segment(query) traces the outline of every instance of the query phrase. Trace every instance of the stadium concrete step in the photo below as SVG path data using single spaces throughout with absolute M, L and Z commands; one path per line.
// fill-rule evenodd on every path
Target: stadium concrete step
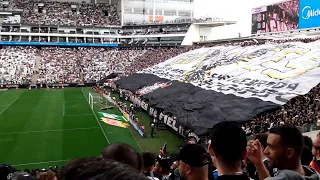
M 167 130 L 167 127 L 165 123 L 160 122 L 158 123 L 157 124 L 157 129 L 160 130 Z
M 41 56 L 37 55 L 39 56 L 36 56 L 35 61 L 34 74 L 33 72 L 32 80 L 31 84 L 36 84 L 37 82 L 37 80 L 39 75 L 38 71 L 39 73 L 39 69 L 41 60 Z

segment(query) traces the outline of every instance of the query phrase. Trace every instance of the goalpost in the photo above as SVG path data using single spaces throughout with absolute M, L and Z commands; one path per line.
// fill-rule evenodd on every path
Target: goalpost
M 93 108 L 94 110 L 94 106 L 97 105 L 98 105 L 100 109 L 107 106 L 108 104 L 107 100 L 104 98 L 102 94 L 94 93 L 89 92 L 89 104 L 92 110 Z
M 90 109 L 93 109 L 94 99 L 93 101 L 93 96 L 89 91 L 89 99 L 88 99 L 90 107 L 92 108 Z

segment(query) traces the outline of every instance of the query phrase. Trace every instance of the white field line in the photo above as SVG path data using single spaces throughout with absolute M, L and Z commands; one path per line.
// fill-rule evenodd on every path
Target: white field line
M 7 107 L 0 112 L 0 115 L 7 109 L 17 100 L 19 99 L 20 95 L 16 98 L 16 99 L 11 102 Z
M 71 160 L 69 159 L 67 160 L 62 160 L 50 161 L 42 162 L 30 163 L 20 164 L 12 165 L 13 167 L 18 166 L 25 166 L 39 164 L 55 163 L 61 162 L 65 162 Z
M 65 116 L 65 101 L 63 101 L 63 116 Z
M 39 133 L 54 132 L 69 131 L 84 130 L 97 129 L 100 127 L 92 127 L 88 128 L 80 128 L 66 129 L 62 129 L 50 130 L 34 131 L 17 132 L 16 132 L 0 133 L 0 135 L 18 134 L 22 134 L 35 133 Z
M 96 120 L 99 125 L 104 136 L 108 143 L 109 145 L 110 143 L 110 142 L 108 138 L 101 125 L 94 111 L 90 106 L 90 104 L 89 104 L 88 104 L 90 108 L 92 111 L 93 115 L 94 115 Z M 85 94 L 83 90 L 83 86 L 82 89 L 83 94 L 87 101 L 89 103 L 89 101 Z
M 9 104 L 3 104 L 5 105 L 0 105 L 0 107 L 5 106 L 11 105 Z

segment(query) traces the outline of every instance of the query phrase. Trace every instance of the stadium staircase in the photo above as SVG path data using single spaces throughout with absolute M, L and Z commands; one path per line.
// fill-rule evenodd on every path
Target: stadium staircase
M 167 130 L 167 125 L 163 122 L 159 122 L 155 125 L 157 126 L 157 130 Z
M 39 74 L 39 69 L 41 60 L 41 56 L 37 55 L 39 56 L 36 56 L 35 62 L 35 66 L 33 75 L 31 85 L 36 85 Z

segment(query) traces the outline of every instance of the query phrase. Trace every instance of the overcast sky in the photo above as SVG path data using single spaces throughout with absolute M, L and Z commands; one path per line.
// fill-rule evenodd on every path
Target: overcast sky
M 237 21 L 237 25 L 233 26 L 230 30 L 237 30 L 244 36 L 251 34 L 251 9 L 256 7 L 273 4 L 274 3 L 284 1 L 282 0 L 243 0 L 245 1 L 239 0 L 195 0 L 194 11 L 196 17 L 203 16 L 207 15 L 213 17 L 220 17 L 226 20 L 232 20 Z

